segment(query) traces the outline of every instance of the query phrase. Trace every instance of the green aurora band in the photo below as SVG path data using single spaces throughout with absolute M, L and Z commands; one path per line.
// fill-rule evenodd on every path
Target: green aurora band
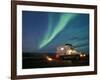
M 64 13 L 60 15 L 60 19 L 59 19 L 58 23 L 52 31 L 52 25 L 54 18 L 53 20 L 54 16 L 53 14 L 49 15 L 49 16 L 48 20 L 49 18 L 48 23 L 48 28 L 44 36 L 44 37 L 39 46 L 39 50 L 40 49 L 44 47 L 50 43 L 61 31 L 65 28 L 72 19 L 74 19 L 77 14 L 72 14 L 74 13 L 70 14 L 72 13 L 68 14 Z

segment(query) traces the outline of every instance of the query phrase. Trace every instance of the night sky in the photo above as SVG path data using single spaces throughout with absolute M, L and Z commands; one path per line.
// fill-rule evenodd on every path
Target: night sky
M 47 52 L 50 53 L 54 53 L 56 52 L 56 48 L 63 45 L 69 43 L 67 44 L 71 44 L 79 51 L 84 51 L 85 53 L 89 53 L 89 14 L 75 13 L 68 13 L 52 12 L 44 12 L 28 11 L 22 11 L 22 51 L 25 52 L 36 52 L 43 53 Z

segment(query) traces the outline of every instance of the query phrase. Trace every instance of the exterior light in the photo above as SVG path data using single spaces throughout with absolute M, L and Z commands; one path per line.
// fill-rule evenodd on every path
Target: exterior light
M 72 50 L 69 50 L 68 53 L 70 56 L 72 54 Z
M 46 57 L 48 61 L 52 61 L 53 59 L 47 56 L 48 57 Z
M 83 56 L 85 57 L 87 55 L 84 54 Z
M 83 57 L 82 53 L 81 55 L 80 53 L 80 57 Z
M 85 57 L 87 55 L 83 54 L 80 54 L 80 57 Z
M 61 50 L 63 51 L 64 49 L 62 46 Z

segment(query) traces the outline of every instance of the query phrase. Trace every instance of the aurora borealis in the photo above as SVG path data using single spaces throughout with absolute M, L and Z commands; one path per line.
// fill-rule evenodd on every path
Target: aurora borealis
M 72 19 L 77 15 L 73 14 L 64 14 L 64 13 L 60 15 L 60 18 L 56 26 L 54 26 L 54 30 L 52 32 L 51 30 L 53 22 L 53 17 L 52 16 L 53 14 L 50 15 L 50 18 L 48 28 L 43 40 L 39 47 L 40 48 L 44 47 L 45 46 L 51 42 L 57 35 L 58 34 L 65 28 L 70 21 Z
M 44 12 L 28 11 L 23 11 L 22 14 L 22 51 L 25 52 L 42 52 L 40 53 L 46 52 L 55 53 L 57 47 L 65 44 L 68 43 L 72 44 L 77 50 L 81 50 L 87 53 L 89 53 L 89 14 L 75 13 L 69 13 L 53 12 Z

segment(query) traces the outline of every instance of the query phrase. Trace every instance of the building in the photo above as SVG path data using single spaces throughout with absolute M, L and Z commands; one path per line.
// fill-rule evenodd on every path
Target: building
M 80 53 L 77 51 L 75 49 L 71 44 L 64 44 L 66 45 L 57 47 L 57 51 L 56 54 L 57 52 L 56 57 L 58 58 L 60 57 L 68 59 L 74 58 L 73 59 L 77 58 L 77 60 L 80 56 Z
M 60 55 L 71 55 L 78 54 L 78 53 L 73 47 L 71 44 L 66 44 L 63 46 L 57 47 L 57 54 Z

